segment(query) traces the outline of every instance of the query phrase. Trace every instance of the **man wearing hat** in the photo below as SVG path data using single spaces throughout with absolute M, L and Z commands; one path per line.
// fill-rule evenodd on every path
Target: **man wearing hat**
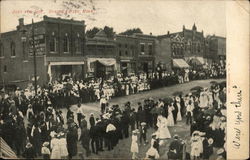
M 85 115 L 82 114 L 82 117 L 80 121 L 79 127 L 82 129 L 83 128 L 87 128 L 87 121 L 85 119 Z
M 101 112 L 104 113 L 106 106 L 107 101 L 105 96 L 103 94 L 100 100 Z
M 182 153 L 183 145 L 179 139 L 179 137 L 176 133 L 174 136 L 174 140 L 170 143 L 168 155 L 169 160 L 170 159 L 181 159 L 182 155 Z

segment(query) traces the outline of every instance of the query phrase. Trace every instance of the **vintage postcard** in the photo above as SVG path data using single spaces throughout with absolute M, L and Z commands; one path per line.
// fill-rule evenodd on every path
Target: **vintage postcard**
M 194 160 L 205 159 L 213 160 L 236 159 L 249 159 L 249 26 L 249 2 L 243 0 L 239 1 L 223 0 L 205 1 L 197 0 L 129 0 L 125 1 L 119 0 L 1 0 L 0 6 L 0 157 L 4 159 L 158 159 Z

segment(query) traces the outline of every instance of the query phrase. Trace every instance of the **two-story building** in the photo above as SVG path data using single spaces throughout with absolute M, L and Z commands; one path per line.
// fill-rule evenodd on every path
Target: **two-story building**
M 111 76 L 115 74 L 117 70 L 116 49 L 116 45 L 114 40 L 107 37 L 106 32 L 105 34 L 104 30 L 100 30 L 94 37 L 95 38 L 88 38 L 86 41 L 86 50 L 85 59 L 87 71 L 86 73 L 86 77 L 104 77 Z
M 37 76 L 37 83 L 41 85 L 48 81 L 59 79 L 64 79 L 67 75 L 77 79 L 83 78 L 85 69 L 84 66 L 85 34 L 85 21 L 79 21 L 48 17 L 44 16 L 42 21 L 37 22 L 25 25 L 23 18 L 19 19 L 19 24 L 16 30 L 3 33 L 1 33 L 0 45 L 1 49 L 0 62 L 0 81 L 3 83 L 7 82 L 9 84 L 13 83 L 21 86 L 31 82 L 34 80 L 34 73 L 36 70 Z M 35 57 L 33 50 L 33 43 L 35 43 Z M 36 68 L 35 66 L 34 59 L 36 63 Z

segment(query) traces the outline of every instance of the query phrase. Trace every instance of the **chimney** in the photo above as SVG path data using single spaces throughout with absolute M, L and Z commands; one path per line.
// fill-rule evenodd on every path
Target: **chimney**
M 171 34 L 169 33 L 171 32 L 167 31 L 167 35 Z
M 24 24 L 24 18 L 19 18 L 19 26 L 23 26 Z
M 24 18 L 20 18 L 18 19 L 19 23 L 17 27 L 16 25 L 17 30 L 21 30 L 19 29 L 22 28 L 24 25 Z
M 150 35 L 152 35 L 152 32 L 150 32 Z

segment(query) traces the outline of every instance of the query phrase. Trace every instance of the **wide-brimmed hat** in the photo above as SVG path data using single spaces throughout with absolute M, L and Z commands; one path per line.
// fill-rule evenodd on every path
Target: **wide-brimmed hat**
M 144 122 L 142 122 L 141 125 L 144 126 L 147 124 Z
M 177 135 L 176 133 L 173 137 L 176 139 L 180 138 L 179 137 L 178 133 Z
M 208 139 L 208 144 L 211 144 L 209 145 L 213 144 L 213 139 L 211 138 Z
M 131 132 L 134 134 L 138 134 L 140 132 L 138 131 L 140 130 L 136 129 Z
M 31 148 L 32 146 L 32 145 L 29 141 L 26 145 L 26 148 Z
M 222 149 L 221 147 L 218 151 L 217 149 L 217 154 L 219 155 L 223 153 L 224 151 L 223 147 Z
M 49 142 L 44 142 L 43 145 L 45 147 L 49 146 Z

